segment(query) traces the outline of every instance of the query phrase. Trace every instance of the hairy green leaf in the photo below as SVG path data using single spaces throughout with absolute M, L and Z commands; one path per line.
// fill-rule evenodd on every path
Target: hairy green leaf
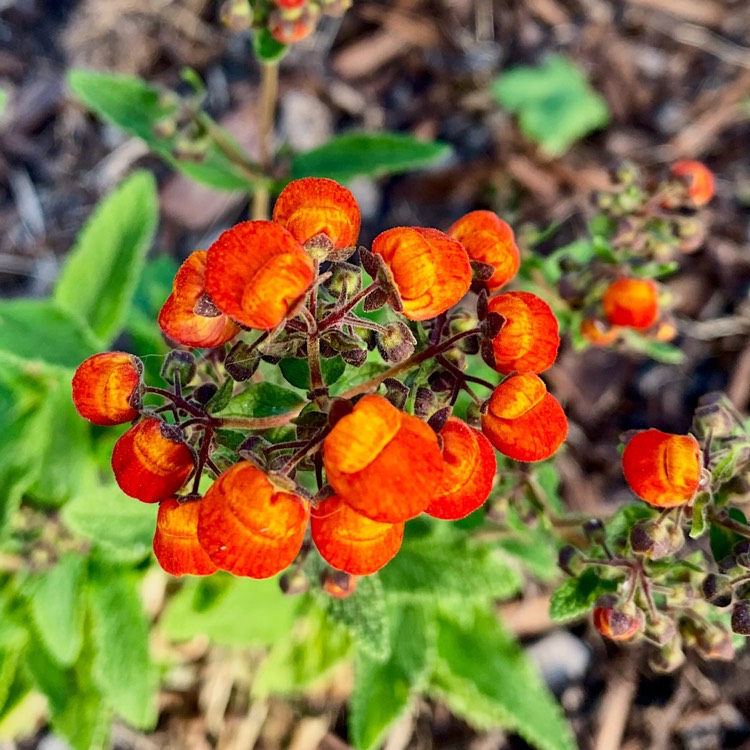
M 616 590 L 617 586 L 615 581 L 601 578 L 594 569 L 589 568 L 579 577 L 566 580 L 552 595 L 550 606 L 550 618 L 557 622 L 567 622 L 578 618 L 589 612 L 598 598 L 602 595 Z
M 93 332 L 107 345 L 114 340 L 124 325 L 154 234 L 158 217 L 158 201 L 155 178 L 149 172 L 137 171 L 130 176 L 99 204 L 82 229 L 57 281 L 53 297 L 59 305 L 86 321 Z
M 446 143 L 421 141 L 409 135 L 387 132 L 375 133 L 348 133 L 331 139 L 320 147 L 292 157 L 292 178 L 315 177 L 325 177 L 340 181 L 345 181 L 359 175 L 378 176 L 399 173 L 429 166 L 447 157 L 452 149 Z
M 305 359 L 297 358 L 289 358 L 279 361 L 279 367 L 285 379 L 297 389 L 310 390 L 309 362 Z M 332 358 L 321 360 L 321 367 L 324 383 L 329 386 L 336 382 L 344 373 L 347 365 L 339 355 Z
M 226 408 L 217 413 L 216 417 L 266 417 L 279 415 L 289 412 L 304 403 L 304 399 L 300 394 L 281 386 L 266 382 L 260 382 L 246 386 L 242 392 L 232 398 Z

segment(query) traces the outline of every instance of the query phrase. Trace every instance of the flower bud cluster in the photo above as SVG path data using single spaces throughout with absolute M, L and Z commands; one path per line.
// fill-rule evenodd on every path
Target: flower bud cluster
M 319 581 L 332 596 L 352 593 L 358 577 L 378 571 L 399 551 L 406 522 L 423 513 L 444 520 L 457 520 L 480 508 L 490 495 L 496 475 L 495 450 L 523 462 L 545 460 L 557 450 L 568 432 L 564 412 L 538 375 L 555 361 L 559 342 L 558 324 L 548 305 L 530 292 L 498 292 L 518 270 L 519 258 L 511 227 L 489 211 L 471 212 L 444 232 L 434 228 L 396 227 L 377 235 L 370 250 L 357 246 L 361 214 L 352 193 L 331 179 L 307 178 L 290 183 L 277 198 L 270 221 L 245 221 L 224 232 L 208 249 L 192 252 L 179 269 L 157 321 L 175 349 L 165 359 L 161 374 L 167 388 L 145 385 L 141 361 L 125 352 L 95 354 L 77 369 L 73 382 L 73 400 L 81 416 L 102 425 L 133 423 L 116 442 L 112 457 L 113 474 L 123 493 L 147 503 L 160 503 L 153 552 L 169 574 L 209 575 L 218 569 L 253 578 L 271 577 L 293 565 L 285 580 L 289 591 L 301 589 L 297 582 L 313 546 L 335 572 Z M 278 390 L 281 377 L 299 389 L 287 408 L 271 401 L 258 413 L 250 397 L 259 385 Z M 467 358 L 480 353 L 503 379 L 498 385 L 467 374 Z M 352 377 L 368 361 L 374 368 L 356 383 L 332 395 L 331 387 L 348 367 Z M 471 424 L 453 412 L 462 391 L 470 397 L 476 418 Z M 473 392 L 476 385 L 493 390 L 486 403 Z

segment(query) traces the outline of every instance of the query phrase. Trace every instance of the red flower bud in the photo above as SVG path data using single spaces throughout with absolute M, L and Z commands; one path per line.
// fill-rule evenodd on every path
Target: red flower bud
M 277 326 L 289 313 L 297 301 L 309 288 L 313 280 L 313 262 L 300 243 L 285 229 L 274 222 L 264 221 L 251 221 L 239 224 L 222 234 L 208 249 L 206 276 L 206 288 L 216 307 L 237 322 L 250 328 L 270 330 Z
M 700 482 L 702 465 L 701 452 L 697 440 L 691 435 L 674 435 L 654 429 L 650 429 L 638 433 L 632 437 L 625 447 L 622 459 L 623 473 L 628 484 L 635 494 L 650 504 L 659 507 L 671 507 L 683 504 L 691 500 L 697 491 Z
M 112 455 L 112 466 L 116 481 L 124 493 L 147 503 L 157 502 L 172 496 L 180 489 L 194 469 L 194 460 L 192 451 L 180 437 L 177 428 L 156 418 L 145 418 L 125 432 L 116 443 Z
M 455 520 L 464 517 L 478 508 L 488 499 L 496 471 L 496 458 L 491 444 L 483 434 L 470 427 L 458 418 L 450 417 L 440 431 L 440 435 L 443 441 L 443 454 L 444 468 L 442 482 L 437 494 L 430 502 L 425 511 L 428 515 L 445 520 Z
M 76 409 L 81 416 L 97 425 L 111 426 L 134 420 L 140 414 L 134 405 L 140 400 L 141 380 L 143 365 L 137 357 L 123 352 L 106 352 L 94 355 L 86 360 L 77 368 L 72 381 L 72 399 Z
M 309 514 L 308 505 L 300 496 L 277 488 L 262 471 L 247 461 L 241 461 L 220 475 L 199 503 L 198 539 L 212 561 L 222 569 L 237 575 L 259 578 L 271 577 L 285 569 L 295 558 L 301 549 Z
M 273 220 L 285 228 L 303 245 L 318 235 L 325 235 L 331 242 L 334 248 L 354 248 L 357 242 L 361 220 L 359 208 L 351 191 L 330 179 L 309 177 L 290 182 L 279 196 L 273 209 Z
M 157 518 L 157 522 L 153 545 L 154 552 L 158 562 L 165 571 L 173 576 L 192 575 L 210 575 L 218 570 L 217 566 L 212 562 L 200 544 L 197 535 L 197 528 L 199 512 L 199 502 L 189 502 L 181 503 L 175 498 L 168 498 L 160 504 Z
M 462 243 L 469 257 L 473 260 L 491 265 L 494 269 L 492 276 L 485 283 L 490 292 L 497 291 L 515 276 L 520 266 L 520 256 L 512 228 L 504 221 L 491 211 L 477 210 L 467 214 L 453 224 L 448 230 L 448 234 Z
M 501 294 L 489 300 L 488 310 L 502 315 L 506 320 L 498 335 L 492 340 L 495 362 L 495 369 L 505 374 L 515 371 L 539 373 L 549 368 L 555 361 L 560 341 L 558 323 L 549 305 L 536 295 L 528 292 L 515 291 Z
M 602 303 L 605 316 L 614 325 L 629 327 L 641 330 L 649 328 L 655 323 L 659 315 L 658 300 L 658 289 L 656 284 L 648 279 L 621 278 L 610 284 L 603 296 Z
M 420 321 L 432 318 L 452 307 L 465 295 L 471 284 L 471 269 L 468 256 L 460 242 L 435 229 L 396 227 L 379 234 L 373 242 L 372 252 L 382 256 L 403 303 L 403 313 L 408 319 Z
M 642 619 L 631 615 L 620 609 L 609 607 L 596 607 L 593 611 L 593 617 L 594 625 L 600 633 L 611 640 L 620 641 L 630 640 L 638 633 L 642 626 Z
M 353 575 L 368 575 L 377 571 L 393 558 L 400 548 L 404 531 L 404 523 L 393 524 L 376 522 L 358 513 L 350 507 L 339 497 L 335 495 L 323 501 L 311 515 L 311 530 L 313 540 L 322 557 L 333 567 Z
M 687 185 L 687 191 L 695 206 L 704 206 L 713 198 L 715 191 L 715 179 L 712 171 L 701 162 L 692 160 L 685 160 L 674 163 L 671 170 L 673 175 L 684 180 Z
M 241 330 L 229 317 L 215 308 L 206 292 L 205 276 L 207 255 L 206 251 L 196 251 L 191 254 L 180 267 L 174 279 L 173 290 L 165 302 L 159 314 L 158 321 L 163 332 L 171 339 L 186 346 L 211 348 L 219 346 L 234 337 Z
M 522 373 L 507 378 L 495 389 L 488 403 L 487 413 L 482 416 L 482 431 L 497 450 L 514 460 L 530 462 L 546 459 L 555 453 L 567 435 L 567 420 L 560 404 L 547 390 L 543 381 L 534 373 Z
M 391 524 L 403 522 L 420 514 L 427 506 L 437 491 L 442 478 L 443 462 L 436 435 L 424 422 L 393 407 L 384 397 L 372 394 L 364 397 L 356 403 L 352 412 L 338 421 L 324 442 L 324 465 L 328 481 L 337 493 L 353 509 L 371 520 Z
M 604 322 L 597 319 L 589 317 L 582 320 L 580 324 L 580 334 L 588 341 L 595 346 L 607 346 L 615 342 L 619 338 L 620 332 L 618 326 L 609 326 Z

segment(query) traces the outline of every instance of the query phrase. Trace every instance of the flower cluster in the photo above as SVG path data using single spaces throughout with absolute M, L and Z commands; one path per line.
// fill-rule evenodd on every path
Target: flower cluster
M 341 16 L 351 5 L 351 0 L 261 0 L 253 2 L 249 0 L 225 0 L 221 7 L 220 13 L 223 24 L 236 31 L 244 30 L 250 27 L 267 30 L 278 43 L 289 45 L 301 41 L 313 32 L 322 15 Z
M 145 385 L 141 361 L 125 352 L 95 354 L 76 370 L 72 396 L 80 415 L 101 426 L 134 422 L 117 441 L 111 458 L 115 479 L 125 494 L 148 503 L 160 503 L 153 549 L 163 568 L 173 574 L 207 575 L 219 570 L 261 579 L 303 562 L 313 544 L 331 567 L 351 576 L 371 575 L 399 551 L 406 522 L 423 513 L 439 519 L 457 520 L 480 508 L 490 495 L 496 472 L 495 449 L 515 460 L 529 462 L 547 459 L 558 449 L 568 432 L 565 414 L 538 374 L 553 365 L 559 344 L 558 324 L 549 306 L 533 293 L 501 290 L 519 269 L 519 255 L 510 226 L 488 211 L 471 212 L 444 232 L 433 228 L 397 227 L 377 235 L 370 250 L 357 246 L 361 214 L 352 193 L 332 180 L 309 178 L 290 183 L 276 200 L 271 221 L 247 221 L 228 229 L 206 250 L 194 251 L 180 267 L 157 321 L 174 348 L 161 369 L 167 389 Z M 503 379 L 498 385 L 471 374 L 466 356 L 478 353 Z M 354 587 L 331 577 L 325 588 L 343 596 Z M 260 386 L 270 388 L 270 401 L 257 410 Z M 348 367 L 350 385 L 331 390 Z M 493 391 L 485 401 L 474 392 L 477 385 Z M 282 376 L 305 393 L 278 386 Z M 292 400 L 287 408 L 273 401 L 278 393 Z M 462 393 L 470 405 L 458 410 Z M 364 284 L 362 267 L 372 281 Z
M 601 592 L 593 611 L 594 626 L 608 639 L 622 641 L 642 638 L 657 646 L 650 663 L 658 671 L 670 671 L 683 663 L 685 647 L 694 647 L 703 658 L 728 660 L 734 657 L 732 632 L 750 636 L 750 528 L 740 510 L 729 506 L 730 499 L 747 490 L 747 472 L 750 461 L 750 436 L 744 420 L 723 394 L 708 394 L 696 409 L 692 434 L 670 434 L 652 428 L 629 435 L 622 456 L 622 471 L 631 490 L 657 512 L 645 507 L 625 506 L 616 523 L 589 522 L 584 529 L 591 545 L 588 554 L 571 546 L 561 549 L 560 564 L 573 577 L 589 576 L 587 585 Z M 686 537 L 697 539 L 706 536 L 710 543 L 704 550 L 686 550 Z
M 627 334 L 629 329 L 645 341 L 664 343 L 673 340 L 677 331 L 670 312 L 669 297 L 655 280 L 673 271 L 682 254 L 694 252 L 702 245 L 706 232 L 706 219 L 700 210 L 709 203 L 714 193 L 714 176 L 706 166 L 695 160 L 674 163 L 667 178 L 651 185 L 631 166 L 622 167 L 615 176 L 611 190 L 599 195 L 597 203 L 598 214 L 591 224 L 592 235 L 587 254 L 566 256 L 563 249 L 558 284 L 560 295 L 579 316 L 577 333 L 582 341 L 597 346 L 608 346 L 622 340 L 633 341 Z

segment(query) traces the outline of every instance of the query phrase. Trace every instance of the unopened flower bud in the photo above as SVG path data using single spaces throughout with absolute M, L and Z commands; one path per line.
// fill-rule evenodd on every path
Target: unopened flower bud
M 452 392 L 456 379 L 452 373 L 445 370 L 440 370 L 431 374 L 428 380 L 431 389 L 436 393 Z
M 196 363 L 194 355 L 191 352 L 182 350 L 172 350 L 167 355 L 161 369 L 160 376 L 168 383 L 173 384 L 177 378 L 181 386 L 185 386 L 192 380 L 196 373 Z
M 205 406 L 218 391 L 218 386 L 213 383 L 204 383 L 193 390 L 191 399 L 202 406 Z
M 715 438 L 723 438 L 730 437 L 738 427 L 730 410 L 721 401 L 699 405 L 694 412 L 694 425 L 696 433 L 701 437 L 705 437 L 709 435 Z
M 377 347 L 380 354 L 386 362 L 396 364 L 408 359 L 414 351 L 417 342 L 416 339 L 406 324 L 400 321 L 396 321 L 387 325 L 384 331 L 379 334 L 377 340 Z
M 739 565 L 737 557 L 733 554 L 721 559 L 717 564 L 720 573 L 729 576 L 733 576 L 741 574 L 743 571 L 741 566 Z
M 657 612 L 653 614 L 649 614 L 646 618 L 645 634 L 651 641 L 660 646 L 663 646 L 673 640 L 677 632 L 676 626 L 672 617 L 665 613 Z
M 681 528 L 671 520 L 667 519 L 658 520 L 652 519 L 645 519 L 635 524 L 632 528 L 630 534 L 630 542 L 632 550 L 637 553 L 642 554 L 653 560 L 661 559 L 679 550 L 684 545 L 684 534 Z
M 358 581 L 358 576 L 334 569 L 328 569 L 321 577 L 322 589 L 329 595 L 335 598 L 341 599 L 349 597 L 355 592 Z
M 231 378 L 237 382 L 243 382 L 249 379 L 256 371 L 260 363 L 261 356 L 257 348 L 253 348 L 242 340 L 235 344 L 227 355 L 224 361 L 224 368 Z
M 253 19 L 253 12 L 248 0 L 226 0 L 220 7 L 219 15 L 221 23 L 232 31 L 238 32 L 246 30 L 251 27 Z
M 329 292 L 334 296 L 348 298 L 357 293 L 361 287 L 361 271 L 359 267 L 349 263 L 335 263 L 330 267 L 331 277 L 326 281 L 325 285 Z
M 673 672 L 681 666 L 685 661 L 685 655 L 679 639 L 675 638 L 670 642 L 666 644 L 658 651 L 651 656 L 648 663 L 655 672 L 666 674 Z
M 732 602 L 733 590 L 731 579 L 725 575 L 710 573 L 704 579 L 702 585 L 703 594 L 707 601 L 715 606 L 720 608 L 729 606 Z
M 579 576 L 585 569 L 585 565 L 582 553 L 578 549 L 571 545 L 566 545 L 560 549 L 558 556 L 558 565 L 565 573 L 571 576 Z
M 697 631 L 695 645 L 698 652 L 704 659 L 711 660 L 731 661 L 734 657 L 735 653 L 731 634 L 721 625 L 716 623 L 712 623 Z
M 606 534 L 604 523 L 600 519 L 592 518 L 585 522 L 583 526 L 583 531 L 588 539 L 596 543 L 604 542 Z
M 292 572 L 287 572 L 282 575 L 279 580 L 279 587 L 283 594 L 291 596 L 299 595 L 307 592 L 310 587 L 310 582 L 307 576 L 301 570 L 296 570 Z
M 419 387 L 416 393 L 414 408 L 414 415 L 422 419 L 428 418 L 433 414 L 437 407 L 437 399 L 433 391 L 427 388 Z
M 382 384 L 385 389 L 385 398 L 394 406 L 399 410 L 403 410 L 410 390 L 407 386 L 394 378 L 386 378 Z
M 604 636 L 612 640 L 620 641 L 631 640 L 643 627 L 643 615 L 641 611 L 633 606 L 624 605 L 613 607 L 605 607 L 599 606 L 594 609 L 593 614 L 594 625 Z
M 731 621 L 732 631 L 740 635 L 746 636 L 750 636 L 750 600 L 742 600 L 735 603 L 732 610 Z

